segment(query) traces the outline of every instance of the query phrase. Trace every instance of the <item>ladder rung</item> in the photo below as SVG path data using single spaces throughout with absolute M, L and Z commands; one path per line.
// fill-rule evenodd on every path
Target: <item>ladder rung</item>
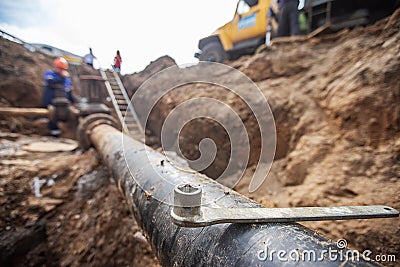
M 111 70 L 105 71 L 101 69 L 102 76 L 107 79 L 108 83 L 106 83 L 110 96 L 113 100 L 114 106 L 118 114 L 122 115 L 121 123 L 125 125 L 126 131 L 132 136 L 136 137 L 136 139 L 143 141 L 142 131 L 143 130 L 136 120 L 136 115 L 133 107 L 128 109 L 130 102 L 130 100 L 126 98 L 127 94 L 123 85 L 118 76 Z

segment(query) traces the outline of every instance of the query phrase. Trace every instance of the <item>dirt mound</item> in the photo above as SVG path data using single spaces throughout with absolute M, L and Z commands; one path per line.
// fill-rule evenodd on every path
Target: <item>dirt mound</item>
M 40 105 L 43 82 L 43 74 L 47 69 L 51 69 L 51 59 L 48 57 L 40 53 L 34 54 L 23 46 L 2 38 L 0 58 L 0 97 L 2 101 L 11 106 L 20 107 L 37 107 Z M 37 74 L 41 72 L 41 76 Z
M 166 55 L 159 58 L 152 62 L 143 70 L 139 72 L 128 75 L 122 76 L 121 79 L 129 95 L 132 96 L 141 85 L 148 79 L 153 75 L 169 67 L 176 65 L 175 60 L 170 57 Z

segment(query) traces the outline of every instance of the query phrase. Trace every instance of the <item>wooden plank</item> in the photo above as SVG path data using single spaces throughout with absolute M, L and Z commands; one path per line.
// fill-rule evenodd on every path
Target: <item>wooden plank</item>
M 48 109 L 40 108 L 17 108 L 4 107 L 0 108 L 0 115 L 13 116 L 22 116 L 26 117 L 33 116 L 48 116 L 49 112 Z

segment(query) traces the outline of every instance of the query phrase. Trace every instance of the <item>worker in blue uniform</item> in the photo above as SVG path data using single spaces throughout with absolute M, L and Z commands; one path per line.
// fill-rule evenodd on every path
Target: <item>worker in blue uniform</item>
M 44 73 L 44 91 L 42 101 L 42 107 L 46 108 L 50 105 L 54 105 L 53 100 L 58 97 L 63 97 L 67 99 L 72 103 L 76 102 L 72 94 L 72 83 L 68 71 L 68 63 L 63 57 L 59 57 L 54 60 L 54 70 L 49 70 Z M 50 120 L 48 125 L 51 135 L 56 137 L 60 136 L 61 132 L 57 124 L 57 120 L 55 119 Z

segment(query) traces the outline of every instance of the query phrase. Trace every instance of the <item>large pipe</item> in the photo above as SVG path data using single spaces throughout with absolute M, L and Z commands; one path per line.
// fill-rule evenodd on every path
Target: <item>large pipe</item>
M 173 223 L 170 215 L 172 207 L 173 195 L 174 185 L 179 184 L 183 181 L 201 184 L 203 191 L 203 204 L 212 199 L 219 199 L 212 204 L 213 207 L 233 208 L 238 207 L 261 207 L 259 204 L 198 173 L 189 173 L 175 168 L 167 162 L 163 155 L 155 151 L 145 152 L 143 144 L 128 137 L 109 125 L 96 125 L 89 133 L 90 139 L 112 172 L 115 179 L 138 223 L 147 235 L 158 258 L 163 266 L 283 266 L 377 266 L 364 260 L 354 261 L 347 261 L 346 253 L 350 251 L 345 249 L 338 253 L 338 248 L 332 241 L 301 225 L 288 223 L 238 224 L 221 224 L 200 228 L 186 228 L 177 226 Z M 163 197 L 161 202 L 152 196 L 156 194 Z M 149 166 L 148 160 L 156 164 Z

